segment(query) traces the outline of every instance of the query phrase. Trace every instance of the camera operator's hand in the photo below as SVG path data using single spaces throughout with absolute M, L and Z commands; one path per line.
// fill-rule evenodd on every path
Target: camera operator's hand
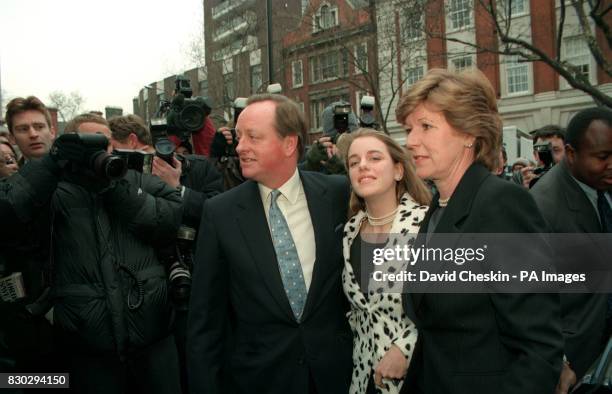
M 522 184 L 525 188 L 529 188 L 530 183 L 536 176 L 533 171 L 534 171 L 534 167 L 530 166 L 526 166 L 528 167 L 525 167 L 520 170 L 522 177 Z
M 90 152 L 83 148 L 83 144 L 72 136 L 66 134 L 56 138 L 49 152 L 49 156 L 56 162 L 65 161 L 77 163 L 83 163 Z
M 233 139 L 231 129 L 227 127 L 220 127 L 217 132 L 222 134 L 224 137 L 228 145 L 232 145 L 233 143 Z
M 324 137 L 319 138 L 317 142 L 322 145 L 325 150 L 327 154 L 328 159 L 330 159 L 335 155 L 336 155 L 338 151 L 336 145 L 332 142 L 332 138 L 328 136 L 324 136 Z
M 180 179 L 182 172 L 182 165 L 180 161 L 173 157 L 173 161 L 174 167 L 170 166 L 167 162 L 162 159 L 158 157 L 153 158 L 152 174 L 157 176 L 170 186 L 176 189 L 180 184 Z

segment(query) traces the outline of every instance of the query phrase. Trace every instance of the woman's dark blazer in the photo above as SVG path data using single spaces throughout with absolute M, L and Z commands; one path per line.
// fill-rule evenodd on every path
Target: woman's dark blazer
M 559 299 L 558 294 L 503 294 L 499 293 L 455 294 L 408 293 L 403 296 L 404 307 L 417 326 L 419 337 L 404 387 L 406 392 L 427 394 L 494 393 L 522 394 L 526 393 L 541 394 L 553 393 L 561 371 L 563 342 L 560 324 Z M 433 233 L 543 233 L 547 231 L 546 225 L 533 200 L 526 189 L 494 176 L 482 164 L 473 164 L 463 176 Z M 431 214 L 438 206 L 439 195 L 436 195 L 421 227 L 421 233 L 426 232 Z M 535 245 L 525 244 L 525 248 L 540 248 L 534 239 Z

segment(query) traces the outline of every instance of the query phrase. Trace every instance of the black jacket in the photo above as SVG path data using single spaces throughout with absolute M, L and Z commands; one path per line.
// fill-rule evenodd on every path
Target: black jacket
M 417 325 L 419 337 L 404 387 L 412 392 L 428 394 L 553 393 L 559 378 L 562 360 L 562 340 L 559 313 L 559 299 L 557 294 L 506 294 L 494 293 L 472 294 L 443 294 L 420 293 L 404 295 L 404 308 Z M 546 232 L 546 226 L 533 200 L 525 189 L 494 176 L 481 164 L 473 164 L 464 175 L 453 194 L 433 233 L 531 233 Z M 437 193 L 421 226 L 420 234 L 426 232 L 432 212 L 439 207 Z M 539 244 L 529 246 L 532 252 L 539 256 Z M 507 251 L 508 256 L 514 251 Z
M 530 191 L 544 217 L 554 233 L 600 233 L 601 229 L 598 217 L 594 207 L 584 192 L 571 176 L 566 162 L 562 161 L 541 178 Z M 607 294 L 583 293 L 585 294 L 561 294 L 561 304 L 562 322 L 565 345 L 564 350 L 571 367 L 579 378 L 583 375 L 603 350 L 605 346 L 604 338 L 607 301 Z M 584 252 L 580 255 L 581 261 L 587 258 Z M 593 249 L 585 252 L 597 252 Z
M 183 224 L 196 229 L 199 227 L 203 205 L 205 200 L 223 192 L 223 180 L 221 175 L 210 161 L 206 157 L 197 155 L 186 155 L 185 158 L 189 163 L 187 166 L 183 163 L 183 171 L 180 179 L 181 185 L 186 187 L 183 197 Z
M 218 196 L 206 201 L 198 241 L 188 325 L 188 370 L 190 393 L 249 393 L 308 394 L 310 379 L 320 394 L 347 393 L 352 367 L 352 337 L 346 316 L 348 304 L 343 292 L 340 277 L 343 266 L 341 246 L 348 199 L 348 186 L 345 178 L 300 171 L 315 235 L 316 255 L 312 280 L 301 322 L 296 322 L 283 287 L 278 265 L 257 183 L 248 181 Z
M 156 177 L 131 171 L 112 188 L 101 194 L 91 192 L 76 184 L 61 182 L 44 166 L 34 161 L 27 177 L 20 174 L 10 179 L 11 187 L 4 192 L 9 204 L 0 207 L 16 219 L 15 228 L 30 227 L 37 211 L 48 209 L 52 225 L 45 229 L 48 234 L 52 234 L 50 267 L 54 305 L 54 321 L 71 347 L 70 351 L 81 351 L 91 353 L 117 353 L 122 354 L 129 349 L 143 347 L 167 335 L 170 321 L 170 305 L 167 299 L 167 278 L 164 267 L 158 262 L 153 245 L 174 238 L 181 219 L 181 202 L 179 194 Z

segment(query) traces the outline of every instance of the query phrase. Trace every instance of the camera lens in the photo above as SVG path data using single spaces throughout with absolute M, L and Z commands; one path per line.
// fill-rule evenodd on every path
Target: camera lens
M 93 170 L 98 176 L 106 178 L 110 180 L 116 180 L 122 178 L 127 171 L 127 163 L 121 157 L 110 155 L 106 151 L 101 151 L 95 155 L 93 159 Z
M 180 114 L 180 120 L 183 126 L 184 130 L 193 133 L 201 129 L 204 123 L 205 115 L 203 109 L 199 106 L 195 104 L 187 104 L 182 110 Z

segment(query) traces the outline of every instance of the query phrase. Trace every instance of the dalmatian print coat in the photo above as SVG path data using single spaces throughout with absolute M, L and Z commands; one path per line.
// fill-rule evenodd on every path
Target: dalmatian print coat
M 350 390 L 350 394 L 361 394 L 366 393 L 368 382 L 376 366 L 392 345 L 398 346 L 409 361 L 417 339 L 417 329 L 403 311 L 401 295 L 401 289 L 393 289 L 399 283 L 379 283 L 370 278 L 368 289 L 368 298 L 365 297 L 354 274 L 350 260 L 350 252 L 351 246 L 360 229 L 362 221 L 367 218 L 365 212 L 361 210 L 345 224 L 343 244 L 344 267 L 342 277 L 344 292 L 350 302 L 351 308 L 347 315 L 354 336 L 353 359 L 353 372 Z M 412 244 L 427 211 L 428 207 L 419 204 L 408 194 L 404 194 L 400 200 L 399 209 L 391 228 L 390 235 L 385 248 L 389 248 L 396 244 Z M 384 388 L 376 388 L 378 393 L 389 394 L 399 393 L 403 382 L 384 379 Z M 407 262 L 386 261 L 375 269 L 390 273 L 406 269 Z

